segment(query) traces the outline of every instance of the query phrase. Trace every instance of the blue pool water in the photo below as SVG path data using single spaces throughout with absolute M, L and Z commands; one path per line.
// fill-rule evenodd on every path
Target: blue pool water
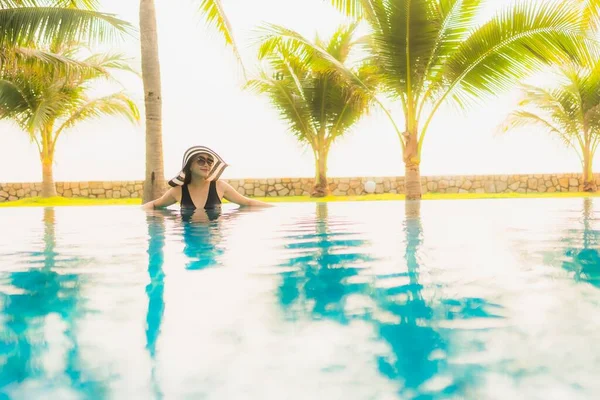
M 420 207 L 402 202 L 286 204 L 263 210 L 241 210 L 226 206 L 220 214 L 183 216 L 171 211 L 147 214 L 135 207 L 28 208 L 0 209 L 0 399 L 380 399 L 597 399 L 600 395 L 600 199 L 578 199 L 423 201 Z

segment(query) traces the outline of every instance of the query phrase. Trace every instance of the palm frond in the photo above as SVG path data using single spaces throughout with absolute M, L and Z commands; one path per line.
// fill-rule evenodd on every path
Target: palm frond
M 341 63 L 345 63 L 353 48 L 356 43 L 353 40 L 354 35 L 358 26 L 357 22 L 352 24 L 340 26 L 333 34 L 326 47 L 326 51 L 334 57 Z
M 64 105 L 63 101 L 68 99 L 64 94 L 56 91 L 47 91 L 43 97 L 39 97 L 33 108 L 30 112 L 30 116 L 27 122 L 27 130 L 31 132 L 36 132 L 45 131 L 47 128 L 52 126 Z
M 387 86 L 395 91 L 399 95 L 406 96 L 411 104 L 415 102 L 417 88 L 424 86 L 425 73 L 431 56 L 439 40 L 439 33 L 444 23 L 439 17 L 439 12 L 437 0 L 408 0 L 404 1 L 386 0 L 380 0 L 372 4 L 373 14 L 368 20 L 373 30 L 372 37 L 372 52 L 374 60 L 380 65 L 383 70 Z
M 140 114 L 138 108 L 134 101 L 123 92 L 119 92 L 84 102 L 70 113 L 64 121 L 56 130 L 54 141 L 65 130 L 71 128 L 78 123 L 87 120 L 104 116 L 121 116 L 134 123 L 140 120 Z
M 200 4 L 200 10 L 204 17 L 207 23 L 217 29 L 224 39 L 226 43 L 232 47 L 235 56 L 238 60 L 245 76 L 245 72 L 241 56 L 235 41 L 231 24 L 222 6 L 221 0 L 202 0 Z
M 535 113 L 521 109 L 511 112 L 498 128 L 497 133 L 506 133 L 514 129 L 535 125 L 542 128 L 548 132 L 562 136 L 563 134 L 561 130 L 553 125 L 553 123 L 546 118 Z
M 281 118 L 288 123 L 288 128 L 290 132 L 296 136 L 299 141 L 314 144 L 317 133 L 313 123 L 313 118 L 310 112 L 310 108 L 305 99 L 296 90 L 297 85 L 288 78 L 287 82 L 280 80 L 271 78 L 263 71 L 258 79 L 252 79 L 248 81 L 246 88 L 257 93 L 267 95 L 273 105 L 280 114 Z
M 140 72 L 136 70 L 132 67 L 132 59 L 121 53 L 114 53 L 111 52 L 105 53 L 94 54 L 82 60 L 82 64 L 93 68 L 103 72 L 105 75 L 109 76 L 112 71 L 123 71 L 132 73 L 138 76 L 141 76 Z
M 121 56 L 112 54 L 93 56 L 85 61 L 70 59 L 66 61 L 79 63 L 89 70 L 81 69 L 77 74 L 69 73 L 55 64 L 41 61 L 42 56 L 36 54 L 27 62 L 17 63 L 15 67 L 5 63 L 0 70 L 0 118 L 8 118 L 16 122 L 34 139 L 33 135 L 40 135 L 42 147 L 45 152 L 53 152 L 57 136 L 50 142 L 57 121 L 63 121 L 59 129 L 58 133 L 72 126 L 79 121 L 103 115 L 122 115 L 131 120 L 139 120 L 139 112 L 134 102 L 122 93 L 118 93 L 95 100 L 88 100 L 87 93 L 91 86 L 89 83 L 95 79 L 106 75 L 104 68 L 124 67 Z M 44 50 L 31 49 L 45 56 Z
M 86 10 L 69 8 L 49 7 L 20 7 L 0 10 L 0 46 L 4 47 L 35 43 L 69 42 L 76 41 L 81 42 L 85 41 L 95 43 L 113 40 L 117 37 L 131 31 L 132 25 L 109 14 Z
M 28 110 L 30 105 L 26 96 L 21 87 L 16 83 L 4 79 L 0 79 L 0 119 L 2 119 L 14 117 Z
M 450 83 L 444 97 L 449 94 L 455 95 L 459 89 L 462 102 L 480 101 L 488 96 L 507 91 L 518 81 L 547 64 L 564 62 L 567 58 L 578 59 L 585 58 L 591 45 L 584 34 L 584 27 L 581 21 L 581 12 L 577 8 L 569 7 L 563 3 L 550 2 L 542 5 L 530 3 L 520 3 L 507 8 L 472 33 L 466 41 L 453 54 L 444 72 L 444 80 Z
M 597 30 L 600 26 L 600 3 L 596 0 L 574 0 L 580 2 L 583 9 L 583 19 L 588 23 L 589 27 L 593 30 Z
M 355 70 L 344 64 L 354 44 L 353 35 L 356 29 L 356 23 L 338 28 L 331 38 L 324 40 L 317 38 L 311 42 L 296 32 L 282 27 L 270 25 L 265 28 L 259 48 L 259 58 L 265 61 L 274 78 L 269 78 L 269 72 L 263 71 L 260 79 L 251 80 L 250 86 L 253 90 L 267 95 L 284 120 L 288 122 L 290 129 L 300 141 L 310 143 L 314 151 L 328 149 L 331 142 L 348 131 L 365 113 L 374 100 L 377 66 L 362 62 Z
M 96 10 L 100 7 L 100 0 L 55 0 L 50 3 L 55 7 L 74 8 Z
M 40 2 L 36 0 L 0 0 L 0 9 L 4 9 L 20 7 L 36 7 L 40 6 Z
M 359 0 L 331 0 L 332 5 L 345 14 L 352 17 L 361 17 L 363 14 L 363 1 Z
M 312 68 L 322 73 L 336 73 L 341 75 L 346 80 L 353 81 L 358 85 L 362 85 L 357 76 L 352 71 L 330 54 L 322 47 L 312 42 L 297 32 L 293 30 L 280 26 L 271 24 L 264 24 L 258 29 L 259 33 L 260 44 L 258 54 L 259 59 L 263 59 L 276 52 L 281 48 L 286 48 L 290 52 L 296 54 L 302 54 L 304 59 L 309 61 Z
M 424 72 L 427 78 L 427 84 L 433 86 L 442 84 L 443 75 L 442 72 L 446 62 L 457 48 L 468 38 L 475 23 L 475 18 L 481 8 L 482 0 L 440 0 L 436 7 L 434 7 L 435 18 L 441 22 L 438 29 L 436 38 Z

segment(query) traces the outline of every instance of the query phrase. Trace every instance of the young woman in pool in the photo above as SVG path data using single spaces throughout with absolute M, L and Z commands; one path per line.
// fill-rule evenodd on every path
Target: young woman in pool
M 202 209 L 208 210 L 220 207 L 222 198 L 242 206 L 261 207 L 267 207 L 273 205 L 246 197 L 238 193 L 231 185 L 217 179 L 228 165 L 215 152 L 205 146 L 193 146 L 184 153 L 181 172 L 174 178 L 168 182 L 171 187 L 162 197 L 144 204 L 141 208 L 148 210 L 167 207 L 177 202 L 181 203 L 181 209 L 189 210 Z

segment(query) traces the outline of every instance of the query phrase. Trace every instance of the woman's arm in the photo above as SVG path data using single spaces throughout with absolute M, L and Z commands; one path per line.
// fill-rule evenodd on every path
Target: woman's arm
M 249 198 L 238 193 L 231 185 L 226 182 L 222 181 L 217 181 L 222 185 L 223 189 L 223 197 L 227 200 L 231 202 L 235 203 L 241 206 L 262 207 L 272 207 L 273 204 L 266 203 L 258 200 Z
M 164 195 L 158 199 L 146 203 L 141 207 L 145 210 L 152 210 L 158 208 L 164 208 L 169 206 L 177 202 L 175 190 L 177 188 L 170 188 Z

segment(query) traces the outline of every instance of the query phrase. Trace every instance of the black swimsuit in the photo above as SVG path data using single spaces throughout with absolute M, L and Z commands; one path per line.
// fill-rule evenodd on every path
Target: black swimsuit
M 218 207 L 222 204 L 218 194 L 216 186 L 216 181 L 211 181 L 210 183 L 208 196 L 205 204 L 204 209 L 213 209 Z M 188 187 L 185 183 L 182 187 L 181 209 L 197 209 L 191 198 Z

